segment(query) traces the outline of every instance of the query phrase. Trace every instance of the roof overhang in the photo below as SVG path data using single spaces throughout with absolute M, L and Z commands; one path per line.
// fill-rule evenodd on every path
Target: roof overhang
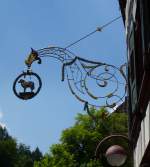
M 126 19 L 125 15 L 125 11 L 126 5 L 127 0 L 118 0 L 120 7 L 121 12 L 124 24 L 125 24 L 125 19 Z

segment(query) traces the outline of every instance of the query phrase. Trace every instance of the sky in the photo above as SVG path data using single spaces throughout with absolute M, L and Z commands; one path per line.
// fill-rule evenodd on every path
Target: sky
M 36 64 L 32 70 L 40 76 L 42 80 L 42 88 L 39 94 L 31 100 L 23 101 L 15 96 L 12 90 L 12 86 L 15 79 L 26 68 L 24 61 L 30 52 L 30 48 L 38 49 L 50 46 L 55 46 L 64 47 L 77 40 L 96 29 L 96 27 L 101 26 L 113 19 L 121 15 L 118 2 L 117 0 L 21 0 L 1 0 L 0 11 L 0 52 L 1 56 L 0 67 L 0 121 L 1 125 L 6 126 L 10 135 L 16 138 L 18 142 L 21 142 L 29 146 L 33 149 L 38 146 L 43 153 L 47 152 L 52 144 L 58 143 L 63 130 L 69 127 L 73 126 L 77 113 L 86 113 L 83 110 L 83 105 L 73 97 L 68 88 L 67 82 L 61 82 L 61 64 L 51 58 L 44 59 L 41 65 Z M 125 33 L 122 19 L 118 20 L 101 31 L 103 32 L 98 32 L 90 37 L 71 47 L 68 49 L 78 56 L 88 59 L 98 61 L 105 62 L 119 66 L 126 61 Z

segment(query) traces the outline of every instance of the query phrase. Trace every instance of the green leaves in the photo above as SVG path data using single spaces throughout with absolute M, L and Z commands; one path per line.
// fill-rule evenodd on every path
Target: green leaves
M 30 147 L 29 147 L 24 144 L 17 144 L 16 140 L 11 137 L 8 133 L 6 129 L 7 128 L 2 128 L 0 125 L 0 167 L 33 167 L 35 159 L 36 160 L 41 160 L 43 156 L 39 149 L 37 148 L 32 152 L 30 151 Z
M 14 165 L 16 161 L 17 157 L 16 154 L 17 156 L 16 141 L 13 139 L 6 139 L 4 140 L 0 140 L 0 166 L 3 167 L 12 167 L 16 166 Z
M 75 124 L 71 127 L 64 130 L 61 135 L 60 139 L 60 143 L 52 145 L 49 152 L 43 156 L 38 147 L 32 152 L 29 147 L 23 144 L 17 144 L 15 139 L 14 139 L 8 134 L 7 130 L 0 127 L 0 167 L 59 167 L 102 167 L 102 163 L 97 160 L 94 157 L 95 150 L 98 143 L 105 137 L 109 135 L 114 133 L 123 134 L 127 134 L 127 115 L 121 112 L 117 113 L 113 113 L 111 114 L 104 108 L 97 110 L 94 108 L 90 108 L 90 112 L 96 119 L 93 120 L 88 114 L 78 114 L 75 119 L 76 119 Z M 127 149 L 127 144 L 120 140 L 118 143 L 123 144 Z M 111 145 L 115 141 L 110 141 Z M 107 143 L 106 145 L 103 147 L 107 147 Z M 131 166 L 127 164 L 126 166 Z
M 50 148 L 50 152 L 44 156 L 44 157 L 40 162 L 36 162 L 34 166 L 35 167 L 102 167 L 101 162 L 98 161 L 94 159 L 94 155 L 96 147 L 100 140 L 109 135 L 113 132 L 122 133 L 127 133 L 127 118 L 126 114 L 122 113 L 115 113 L 111 114 L 106 110 L 102 108 L 102 109 L 97 110 L 91 107 L 90 111 L 96 119 L 96 121 L 92 119 L 89 115 L 85 114 L 78 114 L 76 117 L 76 121 L 75 123 L 72 127 L 65 129 L 62 133 L 59 144 L 55 144 Z

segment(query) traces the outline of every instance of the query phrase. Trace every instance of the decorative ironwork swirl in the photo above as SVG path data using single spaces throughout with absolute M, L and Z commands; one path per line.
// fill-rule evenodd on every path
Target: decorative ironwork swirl
M 45 57 L 49 57 L 54 58 L 58 60 L 62 63 L 62 81 L 67 80 L 69 88 L 72 94 L 80 101 L 86 104 L 96 107 L 100 107 L 113 108 L 117 106 L 118 104 L 123 102 L 126 94 L 126 76 L 124 72 L 124 69 L 125 65 L 123 65 L 119 68 L 116 67 L 116 66 L 105 63 L 93 61 L 88 60 L 77 56 L 68 50 L 63 48 L 57 47 L 48 47 L 38 50 L 32 50 L 30 54 L 25 62 L 28 67 L 29 68 L 30 68 L 33 62 L 37 60 L 39 64 L 41 63 L 41 59 Z

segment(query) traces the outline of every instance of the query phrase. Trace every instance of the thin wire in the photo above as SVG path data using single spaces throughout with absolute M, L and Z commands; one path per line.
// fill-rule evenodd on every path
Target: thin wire
M 63 49 L 66 49 L 74 45 L 84 39 L 92 35 L 97 32 L 101 32 L 102 30 L 103 29 L 117 20 L 121 18 L 121 16 L 118 17 L 112 20 L 100 27 L 97 27 L 96 30 L 95 30 L 92 32 L 91 32 L 88 34 L 84 36 L 78 40 L 70 44 Z
M 97 32 L 97 29 L 92 32 L 86 35 L 80 39 L 70 44 L 66 47 L 64 48 L 66 49 L 74 45 L 84 39 L 90 36 L 96 32 Z
M 102 29 L 106 27 L 114 22 L 122 17 L 123 16 L 120 16 L 112 20 L 100 27 Z

